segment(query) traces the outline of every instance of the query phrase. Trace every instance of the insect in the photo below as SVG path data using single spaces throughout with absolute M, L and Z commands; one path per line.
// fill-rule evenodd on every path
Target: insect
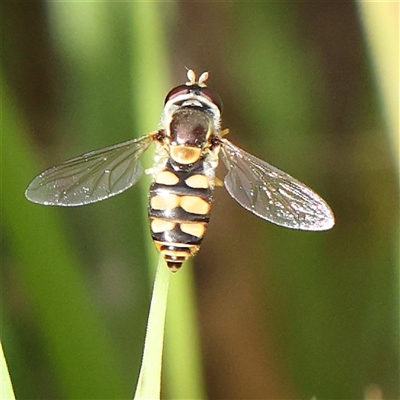
M 102 149 L 89 152 L 46 170 L 35 178 L 29 185 L 25 194 L 30 201 L 44 205 L 63 206 L 78 206 L 100 201 L 123 192 L 137 182 L 143 171 L 139 159 L 151 144 L 155 144 L 154 166 L 145 172 L 154 178 L 149 190 L 148 212 L 151 234 L 155 245 L 164 258 L 171 271 L 176 272 L 186 260 L 197 253 L 208 225 L 215 186 L 225 186 L 231 196 L 242 206 L 254 214 L 273 223 L 290 228 L 315 231 L 330 229 L 334 224 L 334 217 L 331 209 L 323 199 L 308 187 L 289 175 L 239 148 L 226 139 L 227 129 L 221 130 L 221 117 L 222 103 L 219 96 L 209 90 L 205 84 L 209 73 L 203 72 L 197 81 L 194 71 L 188 70 L 187 74 L 188 82 L 173 88 L 166 97 L 159 129 L 139 138 Z M 220 156 L 228 171 L 223 182 L 214 175 Z

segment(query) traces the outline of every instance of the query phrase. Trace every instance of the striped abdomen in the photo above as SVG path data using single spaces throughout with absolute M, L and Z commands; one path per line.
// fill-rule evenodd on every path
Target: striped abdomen
M 177 170 L 168 162 L 164 170 L 157 174 L 149 190 L 149 205 L 148 210 L 152 237 L 156 246 L 165 259 L 169 268 L 175 273 L 187 259 L 198 251 L 209 221 L 213 190 L 210 184 L 210 179 L 204 174 L 204 163 L 200 160 L 190 168 L 186 166 L 185 171 Z

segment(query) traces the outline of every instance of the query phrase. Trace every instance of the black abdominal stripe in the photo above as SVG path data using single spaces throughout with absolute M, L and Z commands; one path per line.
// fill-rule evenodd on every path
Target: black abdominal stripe
M 190 167 L 186 166 L 185 171 L 175 170 L 169 162 L 164 170 L 158 173 L 149 189 L 149 203 L 148 210 L 151 233 L 156 246 L 165 259 L 171 271 L 176 272 L 188 258 L 192 256 L 198 251 L 209 221 L 213 190 L 210 186 L 209 178 L 204 174 L 204 164 L 201 160 Z

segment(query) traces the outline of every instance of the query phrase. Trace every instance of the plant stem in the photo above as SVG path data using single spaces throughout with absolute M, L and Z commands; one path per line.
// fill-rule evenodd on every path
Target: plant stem
M 162 359 L 165 319 L 168 293 L 169 281 L 171 273 L 165 265 L 161 255 L 159 258 L 155 280 L 154 284 L 146 333 L 142 362 L 134 400 L 143 399 L 159 399 L 161 392 L 161 377 Z

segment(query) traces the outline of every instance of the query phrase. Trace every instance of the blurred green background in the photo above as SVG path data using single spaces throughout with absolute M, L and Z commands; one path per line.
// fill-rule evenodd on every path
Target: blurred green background
M 224 101 L 223 127 L 231 128 L 229 140 L 308 184 L 325 198 L 336 214 L 336 226 L 331 231 L 319 233 L 294 231 L 269 224 L 242 209 L 223 189 L 217 188 L 210 226 L 195 262 L 172 277 L 171 296 L 182 289 L 184 274 L 192 274 L 196 307 L 191 320 L 197 321 L 202 365 L 203 393 L 211 399 L 361 399 L 372 385 L 377 385 L 385 399 L 399 399 L 399 253 L 398 126 L 391 124 L 398 116 L 388 115 L 385 97 L 374 69 L 377 64 L 369 47 L 359 6 L 352 2 L 8 2 L 2 3 L 2 130 L 1 211 L 2 303 L 1 336 L 17 399 L 127 399 L 132 397 L 140 366 L 155 254 L 146 221 L 147 178 L 122 195 L 94 205 L 70 209 L 43 207 L 25 201 L 24 191 L 31 179 L 44 169 L 79 154 L 140 136 L 157 128 L 165 94 L 172 86 L 186 82 L 185 65 L 198 72 L 210 71 L 209 85 Z M 164 364 L 163 398 L 194 398 L 190 385 L 182 395 L 182 376 L 168 368 L 172 360 L 192 355 L 180 353 L 178 334 L 189 335 L 188 340 L 196 345 L 197 338 L 187 331 L 172 301 L 168 310 L 167 345 Z M 382 30 L 398 21 L 398 3 L 380 3 L 375 15 L 390 9 L 387 19 L 377 20 Z M 398 37 L 378 46 L 398 49 Z M 399 88 L 397 52 L 397 69 L 391 86 Z M 144 158 L 145 167 L 151 166 L 151 151 Z M 225 172 L 222 166 L 217 175 L 222 178 Z

